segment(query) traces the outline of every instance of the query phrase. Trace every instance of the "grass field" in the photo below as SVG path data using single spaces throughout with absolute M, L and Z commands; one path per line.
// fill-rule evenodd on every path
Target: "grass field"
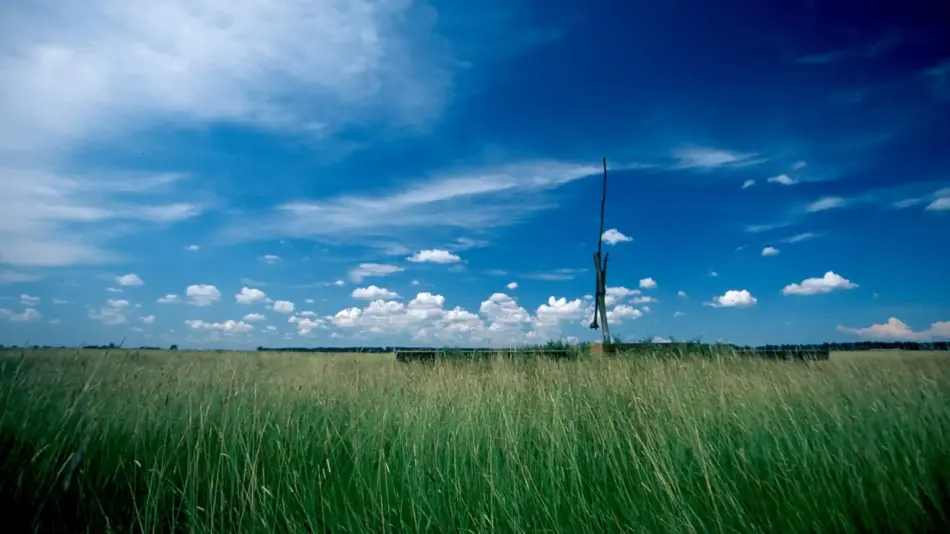
M 312 356 L 307 354 L 7 351 L 0 356 L 0 501 L 6 509 L 4 531 L 187 532 L 736 532 L 947 532 L 950 518 L 950 357 L 835 358 L 818 363 L 720 359 L 600 359 L 561 362 L 521 361 L 403 365 L 385 356 Z

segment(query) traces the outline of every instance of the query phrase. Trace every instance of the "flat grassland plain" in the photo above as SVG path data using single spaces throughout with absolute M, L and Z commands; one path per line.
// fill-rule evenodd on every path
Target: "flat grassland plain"
M 834 355 L 826 362 L 785 362 L 733 358 L 664 358 L 660 348 L 656 357 L 587 358 L 576 361 L 505 361 L 403 365 L 384 355 L 114 351 L 0 351 L 0 497 L 5 531 L 106 532 L 598 532 L 787 533 L 948 532 L 950 518 L 950 354 Z

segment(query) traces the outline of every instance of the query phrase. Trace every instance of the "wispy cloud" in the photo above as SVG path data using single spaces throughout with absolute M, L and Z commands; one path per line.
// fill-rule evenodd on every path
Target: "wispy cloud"
M 164 204 L 147 204 L 142 202 L 142 196 L 154 198 L 180 179 L 183 175 L 141 175 L 128 177 L 133 181 L 141 177 L 141 188 L 134 192 L 128 191 L 126 186 L 111 179 L 87 175 L 67 175 L 24 168 L 14 169 L 0 165 L 0 262 L 18 266 L 57 266 L 102 263 L 116 259 L 119 255 L 104 248 L 104 242 L 123 231 L 175 222 L 201 214 L 202 206 L 192 203 L 176 202 Z
M 806 205 L 805 210 L 810 213 L 829 210 L 846 206 L 848 204 L 848 200 L 842 197 L 834 196 L 828 196 L 819 199 Z
M 373 195 L 345 195 L 327 199 L 294 201 L 280 205 L 262 220 L 233 224 L 223 236 L 229 239 L 242 240 L 281 236 L 302 238 L 359 237 L 401 237 L 413 229 L 425 229 L 429 232 L 454 229 L 479 230 L 511 225 L 525 219 L 533 212 L 555 206 L 554 200 L 544 193 L 568 183 L 601 172 L 597 166 L 550 161 L 533 161 L 446 174 L 413 181 L 402 189 Z
M 762 233 L 789 226 L 790 223 L 786 222 L 778 222 L 780 223 L 764 224 L 749 224 L 744 227 L 744 231 L 748 233 Z
M 574 279 L 578 275 L 587 271 L 587 269 L 569 268 L 562 268 L 547 272 L 539 272 L 524 274 L 520 276 L 521 278 L 545 281 L 565 281 Z
M 435 18 L 414 16 L 428 8 L 409 2 L 354 3 L 341 0 L 290 0 L 274 7 L 252 0 L 144 0 L 133 5 L 117 0 L 40 0 L 5 7 L 0 22 L 0 69 L 4 82 L 0 88 L 0 251 L 0 263 L 22 266 L 55 266 L 102 263 L 120 258 L 106 244 L 131 223 L 169 223 L 193 217 L 202 211 L 202 202 L 129 197 L 165 187 L 180 177 L 164 174 L 109 179 L 75 171 L 69 164 L 74 154 L 115 143 L 159 124 L 229 123 L 323 139 L 340 129 L 370 120 L 379 125 L 420 126 L 438 116 L 451 89 L 452 70 L 458 67 L 432 28 Z
M 729 168 L 740 167 L 758 164 L 768 160 L 761 158 L 757 158 L 758 154 L 750 153 L 741 153 L 728 150 L 703 147 L 685 147 L 672 150 L 670 154 L 674 161 L 671 168 L 679 169 L 709 170 L 719 168 Z
M 804 232 L 781 240 L 778 242 L 785 243 L 796 243 L 815 238 L 820 236 L 821 234 L 810 232 Z

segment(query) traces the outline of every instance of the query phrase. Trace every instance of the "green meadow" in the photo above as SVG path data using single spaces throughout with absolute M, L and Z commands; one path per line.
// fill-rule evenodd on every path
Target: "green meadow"
M 519 360 L 401 364 L 386 355 L 325 355 L 305 353 L 9 350 L 0 352 L 0 494 L 8 532 L 435 532 L 839 533 L 950 532 L 950 356 L 938 353 L 910 358 L 832 354 L 830 361 L 792 362 L 736 358 L 730 355 L 665 357 L 660 347 L 654 356 L 587 358 L 571 361 Z

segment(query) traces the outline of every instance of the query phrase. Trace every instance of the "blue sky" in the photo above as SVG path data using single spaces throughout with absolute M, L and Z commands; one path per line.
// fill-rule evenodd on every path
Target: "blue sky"
M 608 157 L 609 305 L 613 333 L 623 339 L 694 338 L 749 344 L 869 339 L 945 339 L 950 337 L 950 149 L 950 48 L 938 2 L 686 2 L 458 2 L 291 0 L 275 4 L 240 0 L 165 1 L 44 0 L 0 7 L 0 321 L 0 344 L 110 343 L 238 348 L 262 345 L 501 345 L 600 337 L 590 328 L 602 157 Z

